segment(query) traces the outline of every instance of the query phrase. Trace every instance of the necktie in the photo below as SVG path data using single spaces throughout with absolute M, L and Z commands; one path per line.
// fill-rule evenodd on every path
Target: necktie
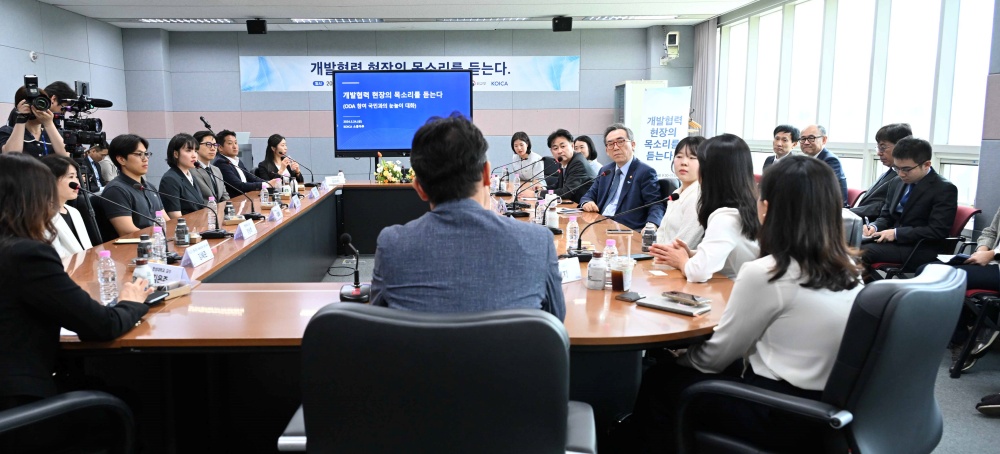
M 618 190 L 621 178 L 623 176 L 621 169 L 617 169 L 612 180 L 604 205 L 605 205 L 605 209 L 602 214 L 606 216 L 613 215 L 617 210 L 617 202 Z
M 219 196 L 218 191 L 216 180 L 215 180 L 213 171 L 212 171 L 210 165 L 203 168 L 209 174 L 209 180 L 208 182 L 212 192 L 217 201 L 219 200 Z
M 905 206 L 908 201 L 912 187 L 912 184 L 907 184 L 904 190 L 904 192 L 897 206 L 896 211 L 900 213 L 904 211 Z

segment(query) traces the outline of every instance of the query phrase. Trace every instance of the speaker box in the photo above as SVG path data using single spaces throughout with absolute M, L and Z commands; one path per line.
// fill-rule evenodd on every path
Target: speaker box
M 552 32 L 567 32 L 572 30 L 572 17 L 567 17 L 561 16 L 559 17 L 554 17 L 552 20 Z
M 248 34 L 267 34 L 267 24 L 266 20 L 262 19 L 251 19 L 246 22 Z

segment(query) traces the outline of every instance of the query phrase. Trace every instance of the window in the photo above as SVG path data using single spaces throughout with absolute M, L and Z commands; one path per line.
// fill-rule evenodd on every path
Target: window
M 955 164 L 942 164 L 940 169 L 942 176 L 952 182 L 956 187 L 958 191 L 958 204 L 963 205 L 974 205 L 976 193 L 976 184 L 978 181 L 978 166 L 973 165 Z
M 824 4 L 822 0 L 812 0 L 794 6 L 794 21 L 791 80 L 791 91 L 788 123 L 802 126 L 817 123 L 817 111 L 821 54 L 822 54 L 823 14 Z
M 915 136 L 925 138 L 930 136 L 931 111 L 935 84 L 935 73 L 941 5 L 941 0 L 893 0 L 889 29 L 888 59 L 884 97 L 883 124 L 906 122 L 910 124 Z
M 782 29 L 782 14 L 780 10 L 760 17 L 758 28 L 758 51 L 756 65 L 757 69 L 755 101 L 754 128 L 752 138 L 760 140 L 771 140 L 773 129 L 779 123 L 777 119 L 777 106 L 780 70 L 781 39 Z
M 869 0 L 839 0 L 834 63 L 833 94 L 831 101 L 830 133 L 839 142 L 865 143 L 866 114 L 868 109 L 870 72 L 875 11 L 875 3 Z
M 948 144 L 980 146 L 983 135 L 983 117 L 986 93 L 987 75 L 989 71 L 990 43 L 992 34 L 992 21 L 994 13 L 994 2 L 990 0 L 962 0 L 960 9 L 951 114 Z
M 747 21 L 732 27 L 729 36 L 729 50 L 728 73 L 727 77 L 728 95 L 724 101 L 726 105 L 726 116 L 723 128 L 720 132 L 727 132 L 742 136 L 744 115 L 748 36 L 749 27 Z

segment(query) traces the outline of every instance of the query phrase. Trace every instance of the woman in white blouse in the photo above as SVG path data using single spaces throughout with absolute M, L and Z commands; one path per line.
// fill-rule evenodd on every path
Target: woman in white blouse
M 742 264 L 756 258 L 759 250 L 756 239 L 759 223 L 756 216 L 755 198 L 756 188 L 753 175 L 751 154 L 748 146 L 740 137 L 730 134 L 724 134 L 707 140 L 697 150 L 701 192 L 698 204 L 698 222 L 706 230 L 696 252 L 683 240 L 678 238 L 663 244 L 658 243 L 651 246 L 650 253 L 659 262 L 681 270 L 689 282 L 706 282 L 716 271 L 733 279 Z
M 699 164 L 697 156 L 697 149 L 706 140 L 702 136 L 690 136 L 681 140 L 676 147 L 672 163 L 672 170 L 682 185 L 673 194 L 678 194 L 678 198 L 668 203 L 664 217 L 658 230 L 656 244 L 670 244 L 676 239 L 680 239 L 692 250 L 696 249 L 701 241 L 704 234 L 704 229 L 698 221 L 697 205 L 700 198 L 701 190 L 699 182 Z
M 839 185 L 831 169 L 821 161 L 804 156 L 791 156 L 775 164 L 763 175 L 757 207 L 761 228 L 759 236 L 762 258 L 743 264 L 719 323 L 709 340 L 691 347 L 674 362 L 656 365 L 644 375 L 636 410 L 648 449 L 674 447 L 673 410 L 683 388 L 698 381 L 714 378 L 744 382 L 783 393 L 808 398 L 820 398 L 834 364 L 855 298 L 862 288 L 859 269 L 844 241 Z M 707 399 L 697 409 L 695 418 L 723 431 L 760 438 L 763 443 L 789 443 L 766 448 L 781 451 L 796 447 L 811 431 L 789 427 L 790 422 L 759 407 L 734 401 L 723 404 Z M 657 415 L 659 408 L 669 410 Z M 776 429 L 782 436 L 772 436 Z
M 78 173 L 79 167 L 77 163 L 67 156 L 57 155 L 47 155 L 42 160 L 57 178 L 57 193 L 59 208 L 53 220 L 57 234 L 52 240 L 52 244 L 61 259 L 93 247 L 92 246 L 86 226 L 78 210 L 65 204 L 77 199 L 79 190 L 70 188 L 69 184 L 74 181 L 79 186 Z
M 515 153 L 513 159 L 518 162 L 513 164 L 513 168 L 518 174 L 521 181 L 537 180 L 537 187 L 545 188 L 544 171 L 544 163 L 542 160 L 542 156 L 531 151 L 531 143 L 530 138 L 525 132 L 519 131 L 512 135 L 511 142 L 512 151 Z

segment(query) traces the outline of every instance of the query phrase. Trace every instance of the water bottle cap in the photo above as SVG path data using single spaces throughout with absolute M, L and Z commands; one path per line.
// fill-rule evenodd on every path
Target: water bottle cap
M 136 259 L 136 263 L 135 261 L 136 266 L 143 266 L 148 265 L 148 260 L 146 259 Z
M 141 234 L 140 237 L 140 241 L 148 241 L 150 238 L 148 234 Z
M 607 239 L 606 242 L 606 246 L 614 246 L 616 245 L 616 241 L 613 239 Z
M 155 212 L 155 216 L 157 217 L 161 217 L 165 214 L 163 210 L 158 210 Z
M 159 226 L 154 226 L 153 229 L 154 233 L 162 233 L 162 228 Z
M 207 199 L 211 202 L 214 202 L 215 200 L 214 196 L 211 196 Z
M 99 251 L 99 257 L 102 258 L 108 258 L 111 256 L 111 252 L 108 250 L 101 250 L 103 251 Z
M 550 189 L 549 189 L 547 193 L 550 194 L 554 194 L 554 190 Z
M 575 216 L 571 216 L 569 217 L 570 221 L 571 222 L 575 222 L 577 221 L 577 217 Z

